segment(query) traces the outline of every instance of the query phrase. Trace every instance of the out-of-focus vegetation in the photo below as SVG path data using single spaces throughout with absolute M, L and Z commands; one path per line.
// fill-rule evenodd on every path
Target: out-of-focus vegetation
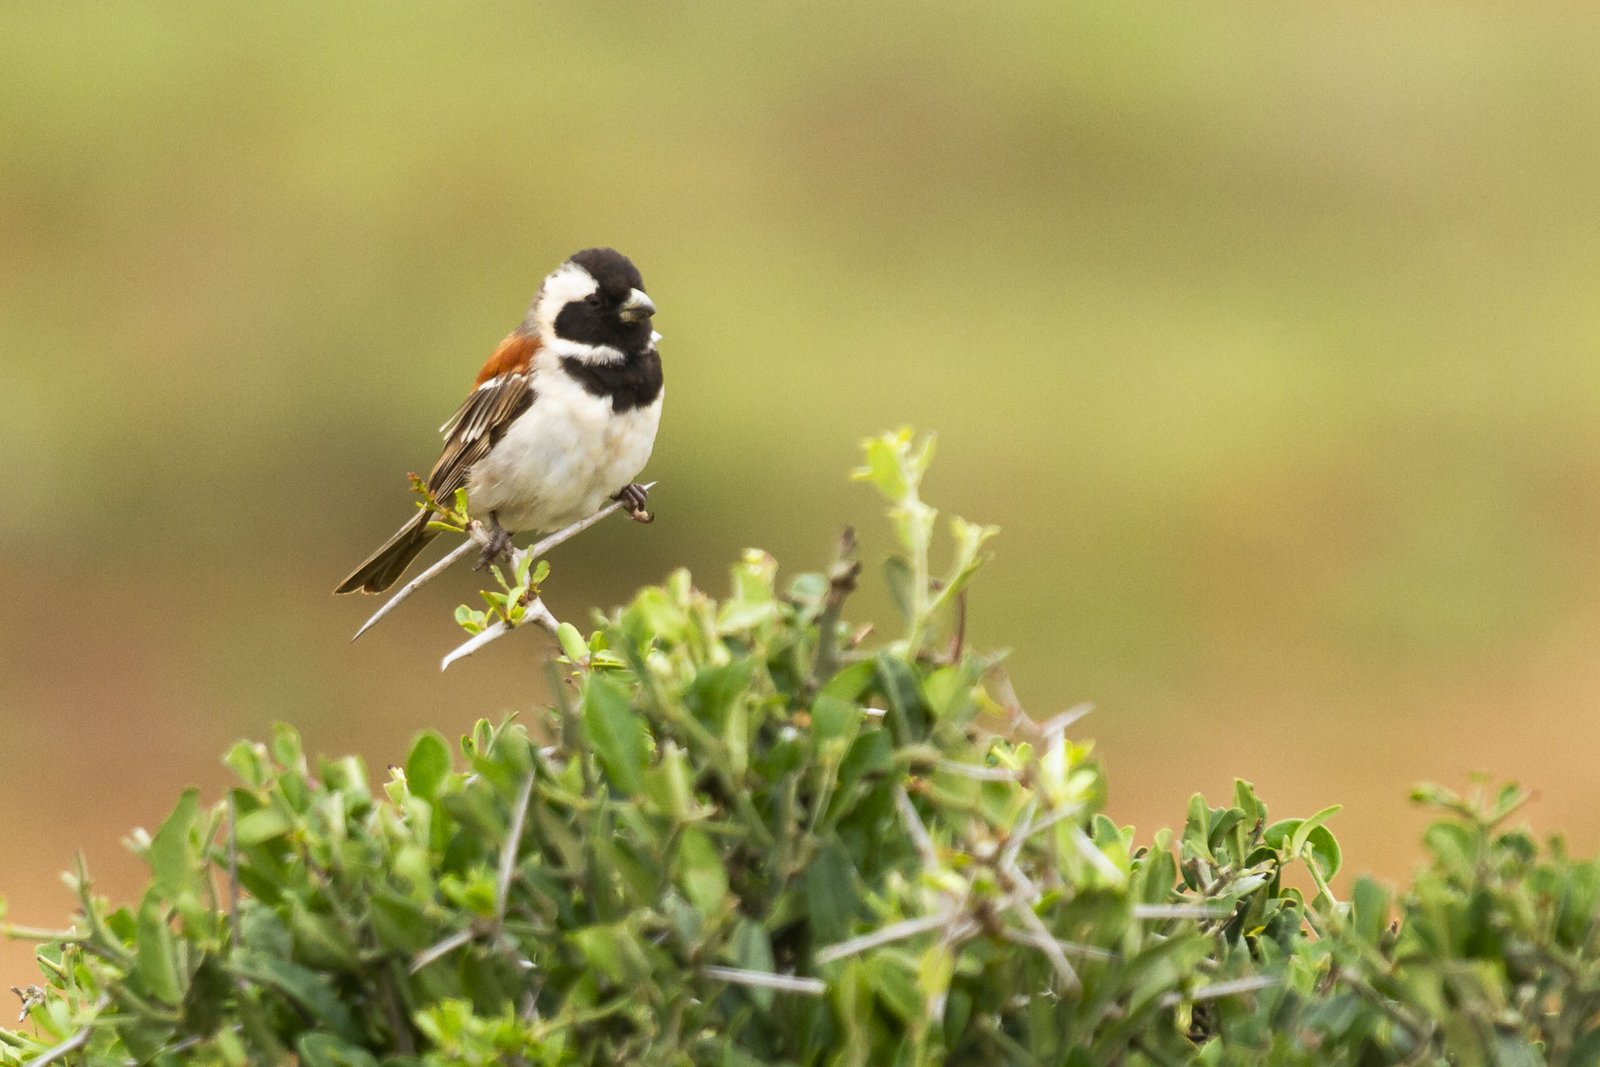
M 586 5 L 379 8 L 284 4 L 75 5 L 22 1 L 0 7 L 0 444 L 12 495 L 0 518 L 0 847 L 14 919 L 57 915 L 68 898 L 53 879 L 75 843 L 105 857 L 128 823 L 157 820 L 176 780 L 219 786 L 213 752 L 281 716 L 301 722 L 313 748 L 398 760 L 411 733 L 528 705 L 533 648 L 510 641 L 458 668 L 478 707 L 447 710 L 433 665 L 470 580 L 443 581 L 354 647 L 345 642 L 369 605 L 328 598 L 330 586 L 407 513 L 405 473 L 432 462 L 437 426 L 548 268 L 575 247 L 612 242 L 639 261 L 661 310 L 669 385 L 650 529 L 611 523 L 558 552 L 546 597 L 560 618 L 580 619 L 680 564 L 707 573 L 751 542 L 796 561 L 825 559 L 840 514 L 820 503 L 862 433 L 902 419 L 940 428 L 948 457 L 933 487 L 955 509 L 1005 526 L 1008 552 L 972 608 L 974 625 L 1018 651 L 1017 686 L 1032 708 L 1095 700 L 1093 729 L 1119 783 L 1108 804 L 1119 819 L 1157 824 L 1197 788 L 1220 793 L 1238 773 L 1293 810 L 1340 797 L 1347 845 L 1393 873 L 1411 863 L 1415 821 L 1401 811 L 1395 784 L 1488 766 L 1537 786 L 1536 822 L 1600 840 L 1590 754 L 1600 740 L 1600 553 L 1600 303 L 1600 65 L 1592 13 L 1563 4 L 1478 14 L 1435 5 L 1204 12 L 1076 5 Z M 105 878 L 132 891 L 133 861 Z
M 903 433 L 869 440 L 862 475 L 887 499 L 898 552 L 880 572 L 900 612 L 870 641 L 849 615 L 861 570 L 847 537 L 829 573 L 784 574 L 770 554 L 746 551 L 721 601 L 699 589 L 684 569 L 641 591 L 587 638 L 565 624 L 555 707 L 531 716 L 547 747 L 524 725 L 477 723 L 456 760 L 438 732 L 424 732 L 378 793 L 359 758 L 307 760 L 296 731 L 280 724 L 269 744 L 236 744 L 225 759 L 240 783 L 209 807 L 190 789 L 155 834 L 132 839 L 152 876 L 137 908 L 108 905 L 78 866 L 79 911 L 70 930 L 37 930 L 41 983 L 20 989 L 28 1030 L 0 1029 L 0 1063 L 302 1064 L 306 1067 L 521 1067 L 630 1062 L 694 1065 L 1065 1064 L 1461 1065 L 1592 1064 L 1600 1053 L 1600 865 L 1503 825 L 1526 797 L 1513 786 L 1469 799 L 1429 786 L 1415 796 L 1446 812 L 1425 834 L 1432 863 L 1398 894 L 1364 877 L 1344 901 L 1329 887 L 1343 854 L 1326 823 L 1339 807 L 1276 822 L 1246 781 L 1219 808 L 1194 795 L 1181 831 L 1159 830 L 1147 842 L 1103 813 L 1107 778 L 1075 732 L 1076 711 L 1033 723 L 996 687 L 998 658 L 965 638 L 963 600 L 995 529 L 939 516 L 919 492 L 932 447 Z M 929 548 L 950 530 L 950 563 L 935 567 Z M 1287 884 L 1288 872 L 1308 874 L 1310 893 Z

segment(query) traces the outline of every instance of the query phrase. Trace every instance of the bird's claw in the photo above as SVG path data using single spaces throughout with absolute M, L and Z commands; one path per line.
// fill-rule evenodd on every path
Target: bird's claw
M 475 565 L 474 570 L 481 570 L 510 556 L 513 548 L 513 534 L 496 524 L 490 528 L 479 562 Z
M 644 486 L 637 483 L 632 483 L 625 487 L 616 494 L 614 498 L 623 504 L 634 521 L 645 524 L 653 522 L 653 515 L 644 508 L 648 495 L 648 491 Z

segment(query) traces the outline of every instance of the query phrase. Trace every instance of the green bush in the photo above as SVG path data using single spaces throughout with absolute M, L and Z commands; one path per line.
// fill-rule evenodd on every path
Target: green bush
M 554 690 L 567 699 L 532 725 L 479 723 L 457 752 L 430 732 L 375 793 L 358 759 L 307 761 L 291 728 L 227 754 L 240 784 L 209 808 L 190 790 L 155 835 L 136 839 L 152 877 L 138 904 L 112 909 L 75 873 L 82 908 L 70 931 L 39 935 L 42 985 L 23 990 L 26 1028 L 0 1032 L 0 1062 L 364 1065 L 525 1064 L 1311 1064 L 1600 1062 L 1600 985 L 1595 928 L 1600 868 L 1503 826 L 1522 797 L 1514 788 L 1468 801 L 1436 789 L 1418 792 L 1443 815 L 1426 833 L 1429 864 L 1400 896 L 1364 878 L 1343 901 L 1328 886 L 1342 859 L 1323 813 L 1275 822 L 1246 782 L 1220 808 L 1194 797 L 1182 830 L 1140 841 L 1101 812 L 1103 771 L 1069 735 L 1071 714 L 1038 725 L 991 696 L 996 660 L 966 647 L 961 600 L 993 530 L 954 520 L 950 566 L 932 570 L 937 515 L 917 494 L 931 451 L 903 434 L 868 442 L 866 476 L 887 496 L 902 552 L 884 570 L 903 617 L 899 637 L 872 648 L 840 612 L 859 575 L 847 540 L 831 570 L 778 583 L 775 561 L 754 551 L 734 566 L 731 595 L 717 603 L 678 572 L 608 618 L 587 642 L 565 630 Z

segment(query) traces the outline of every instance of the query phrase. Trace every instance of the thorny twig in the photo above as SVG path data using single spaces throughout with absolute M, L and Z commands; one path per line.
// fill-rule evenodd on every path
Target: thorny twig
M 503 924 L 508 901 L 510 885 L 515 871 L 517 854 L 524 827 L 535 779 L 534 773 L 530 772 L 525 778 L 519 791 L 506 839 L 503 844 L 498 869 L 495 918 L 497 926 Z
M 469 536 L 442 558 L 402 587 L 359 628 L 352 640 L 359 637 L 419 589 L 470 552 L 473 547 L 480 547 L 487 543 L 488 536 L 480 524 L 474 523 L 468 530 Z M 626 506 L 623 501 L 613 501 L 589 517 L 574 523 L 540 540 L 530 547 L 513 553 L 513 562 L 524 554 L 538 557 Z M 647 491 L 657 484 L 653 482 L 642 487 Z
M 55 941 L 77 941 L 81 936 L 75 926 L 64 930 L 59 929 L 12 924 L 0 924 L 0 936 L 9 939 L 44 942 Z
M 719 966 L 703 966 L 700 971 L 704 976 L 739 985 L 816 996 L 825 995 L 827 988 L 826 983 L 819 979 Z
M 443 672 L 454 662 L 471 654 L 516 628 L 505 621 L 501 620 L 492 624 L 450 652 L 442 659 L 440 668 Z M 536 621 L 554 635 L 560 624 L 540 598 L 536 597 L 526 605 L 526 620 Z
M 416 974 L 433 962 L 473 940 L 477 935 L 477 931 L 469 927 L 449 935 L 416 955 L 407 969 L 410 974 Z

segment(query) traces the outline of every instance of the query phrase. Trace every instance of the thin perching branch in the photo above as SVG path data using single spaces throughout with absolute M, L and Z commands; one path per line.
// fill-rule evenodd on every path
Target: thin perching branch
M 1187 918 L 1202 919 L 1226 918 L 1235 911 L 1232 905 L 1146 904 L 1135 904 L 1132 909 L 1134 918 L 1140 920 Z
M 820 979 L 718 966 L 703 966 L 700 971 L 704 976 L 733 984 L 815 996 L 826 994 L 826 984 Z
M 469 530 L 470 536 L 441 559 L 403 586 L 358 629 L 352 640 L 359 637 L 424 585 L 435 578 L 468 553 L 474 546 L 486 543 L 487 535 L 479 524 L 475 523 Z M 574 523 L 513 554 L 514 561 L 522 553 L 538 557 L 626 506 L 620 501 L 613 501 L 589 517 Z M 643 487 L 647 492 L 658 483 L 652 482 Z
M 47 942 L 54 941 L 75 941 L 81 937 L 75 926 L 63 930 L 59 929 L 13 924 L 0 924 L 0 937 L 7 939 Z
M 440 668 L 443 672 L 454 662 L 471 654 L 516 628 L 502 620 L 498 620 L 450 652 L 442 659 Z M 525 621 L 532 620 L 545 627 L 553 635 L 560 625 L 539 597 L 535 597 L 526 607 Z
M 477 544 L 472 538 L 464 540 L 446 555 L 422 572 L 398 591 L 363 624 L 352 637 L 353 642 L 417 590 L 443 572 L 468 553 Z
M 1076 994 L 1082 990 L 1081 980 L 1066 955 L 1062 946 L 1035 911 L 1033 906 L 1041 897 L 1040 891 L 1012 859 L 1005 862 L 1002 868 L 1003 873 L 1010 877 L 1017 887 L 1007 898 L 1006 907 L 1021 921 L 1027 932 L 1033 936 L 1037 947 L 1052 966 L 1066 991 Z
M 497 876 L 495 921 L 498 926 L 503 924 L 509 896 L 510 885 L 515 872 L 517 855 L 536 776 L 531 771 L 525 778 L 520 788 L 513 812 L 513 816 L 500 856 Z
M 495 914 L 493 932 L 497 933 L 503 927 L 511 882 L 514 876 L 516 855 L 522 834 L 534 784 L 534 775 L 530 773 L 524 780 L 519 790 L 506 840 L 502 844 L 497 874 Z M 416 974 L 432 963 L 469 943 L 487 931 L 479 924 L 453 932 L 415 955 L 408 968 L 409 974 Z
M 916 811 L 904 787 L 897 787 L 894 796 L 896 808 L 926 868 L 937 868 L 939 859 L 936 847 L 925 825 Z
M 933 930 L 950 923 L 960 917 L 957 908 L 946 912 L 904 920 L 854 938 L 825 947 L 816 953 L 817 964 L 825 964 L 887 944 Z
M 1187 993 L 1177 992 L 1170 992 L 1162 996 L 1159 1002 L 1164 1007 L 1173 1007 L 1186 1001 L 1197 1002 L 1262 990 L 1276 985 L 1280 982 L 1275 976 L 1257 975 L 1222 981 L 1199 987 Z
M 477 932 L 469 927 L 447 936 L 428 948 L 421 951 L 413 959 L 407 971 L 411 974 L 416 974 L 433 962 L 471 941 L 477 936 Z
M 1094 946 L 1058 938 L 1041 938 L 1036 932 L 1029 930 L 1025 931 L 1008 927 L 1001 931 L 1001 937 L 1005 940 L 1030 947 L 1042 949 L 1043 940 L 1052 940 L 1065 953 L 1077 955 L 1082 958 L 1103 961 L 1115 960 L 1115 954 L 1110 951 Z

